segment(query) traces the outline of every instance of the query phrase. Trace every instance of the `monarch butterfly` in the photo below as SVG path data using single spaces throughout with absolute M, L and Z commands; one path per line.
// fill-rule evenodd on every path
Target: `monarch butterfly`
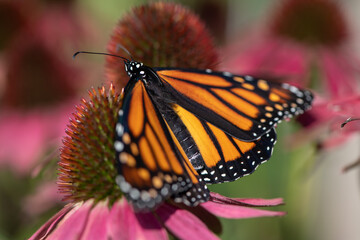
M 130 78 L 124 90 L 124 101 L 118 113 L 118 121 L 116 125 L 115 145 L 118 174 L 116 181 L 125 196 L 133 205 L 136 210 L 151 210 L 167 199 L 193 206 L 209 200 L 210 195 L 206 185 L 231 181 L 250 174 L 262 163 L 270 158 L 276 139 L 275 125 L 285 118 L 300 114 L 311 107 L 313 97 L 310 92 L 287 84 L 274 83 L 248 76 L 234 75 L 228 72 L 217 72 L 210 70 L 167 68 L 151 68 L 140 62 L 109 54 L 104 54 L 123 58 L 125 69 Z

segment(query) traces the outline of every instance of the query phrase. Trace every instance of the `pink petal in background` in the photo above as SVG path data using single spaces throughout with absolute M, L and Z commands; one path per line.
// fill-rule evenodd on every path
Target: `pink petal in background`
M 324 73 L 325 81 L 328 93 L 334 98 L 341 96 L 345 96 L 349 94 L 354 94 L 357 89 L 356 75 L 360 73 L 355 67 L 352 67 L 352 59 L 351 55 L 347 55 L 339 50 L 327 51 L 324 50 L 320 52 L 320 57 L 319 61 Z
M 16 171 L 22 174 L 29 172 L 35 161 L 41 156 L 43 149 L 43 145 L 45 142 L 47 133 L 43 126 L 43 122 L 41 116 L 37 114 L 28 115 L 14 112 L 15 113 L 2 114 L 0 117 L 0 165 L 8 165 Z
M 46 159 L 45 152 L 52 148 L 54 150 L 60 146 L 62 137 L 68 121 L 68 117 L 73 109 L 74 101 L 69 101 L 50 109 L 36 110 L 22 113 L 14 110 L 4 111 L 0 114 L 0 166 L 8 166 L 21 175 L 29 174 L 32 169 L 43 160 Z
M 23 206 L 24 210 L 27 214 L 31 216 L 35 216 L 39 215 L 52 207 L 57 203 L 61 202 L 62 197 L 58 191 L 57 183 L 54 181 L 51 182 L 46 182 L 42 183 L 36 188 L 34 193 L 26 197 L 23 202 Z

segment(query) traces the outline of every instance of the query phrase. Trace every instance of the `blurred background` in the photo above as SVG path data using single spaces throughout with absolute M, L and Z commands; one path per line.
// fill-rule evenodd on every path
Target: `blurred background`
M 360 197 L 359 161 L 360 153 L 359 122 L 351 122 L 341 130 L 340 125 L 349 117 L 360 117 L 359 73 L 360 39 L 360 2 L 355 0 L 332 1 L 328 0 L 226 0 L 181 0 L 176 1 L 199 15 L 212 35 L 219 57 L 216 68 L 240 74 L 250 74 L 276 81 L 288 81 L 299 86 L 312 89 L 316 96 L 313 110 L 295 120 L 277 126 L 278 140 L 271 160 L 258 168 L 253 174 L 234 182 L 211 186 L 211 190 L 230 197 L 253 198 L 283 198 L 286 204 L 275 209 L 288 212 L 285 217 L 232 220 L 222 220 L 223 228 L 222 239 L 348 239 L 360 239 Z M 75 60 L 71 57 L 76 51 L 83 50 L 105 52 L 114 28 L 123 15 L 134 7 L 149 2 L 137 0 L 130 1 L 108 0 L 103 1 L 89 0 L 32 0 L 26 1 L 0 0 L 0 239 L 23 239 L 29 236 L 51 216 L 64 205 L 57 191 L 56 180 L 56 163 L 68 120 L 81 98 L 87 96 L 87 89 L 107 83 L 104 56 L 79 55 Z

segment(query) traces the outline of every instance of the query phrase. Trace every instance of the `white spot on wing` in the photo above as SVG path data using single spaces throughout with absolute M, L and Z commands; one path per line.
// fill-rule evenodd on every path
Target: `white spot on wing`
M 114 146 L 116 151 L 118 152 L 122 152 L 124 148 L 124 144 L 123 143 L 119 141 L 115 141 Z
M 233 76 L 232 75 L 232 73 L 228 72 L 223 72 L 223 75 L 229 77 Z
M 118 136 L 122 136 L 124 132 L 124 128 L 122 124 L 118 123 L 116 125 L 116 131 Z

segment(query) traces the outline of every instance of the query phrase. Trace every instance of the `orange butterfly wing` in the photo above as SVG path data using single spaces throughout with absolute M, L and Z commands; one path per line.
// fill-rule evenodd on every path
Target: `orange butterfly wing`
M 239 178 L 250 174 L 262 163 L 268 160 L 271 156 L 276 139 L 276 134 L 273 128 L 259 139 L 252 142 L 245 142 L 231 136 L 212 124 L 201 119 L 180 106 L 175 104 L 173 108 L 179 119 L 177 125 L 181 120 L 183 132 L 188 132 L 177 138 L 182 139 L 183 147 L 186 150 L 190 146 L 195 145 L 197 152 L 188 152 L 187 157 L 206 183 L 219 183 L 233 181 Z
M 116 126 L 117 138 L 115 142 L 116 156 L 119 174 L 116 180 L 122 191 L 125 195 L 133 204 L 135 208 L 140 210 L 153 208 L 162 201 L 173 196 L 178 201 L 190 205 L 195 205 L 202 201 L 206 201 L 209 196 L 209 192 L 204 184 L 199 181 L 196 171 L 192 171 L 191 165 L 186 163 L 176 146 L 168 130 L 164 121 L 156 108 L 147 92 L 143 83 L 139 81 L 134 84 L 132 90 L 125 96 L 123 106 L 119 112 L 119 120 Z
M 306 90 L 301 90 L 293 86 L 285 84 L 270 83 L 260 79 L 256 79 L 248 76 L 236 76 L 229 73 L 212 72 L 210 75 L 207 71 L 193 70 L 165 69 L 156 68 L 156 72 L 164 83 L 164 87 L 173 95 L 176 103 L 203 120 L 207 121 L 236 138 L 245 141 L 253 141 L 259 138 L 273 128 L 275 124 L 285 118 L 302 113 L 310 107 L 313 98 L 311 93 Z

